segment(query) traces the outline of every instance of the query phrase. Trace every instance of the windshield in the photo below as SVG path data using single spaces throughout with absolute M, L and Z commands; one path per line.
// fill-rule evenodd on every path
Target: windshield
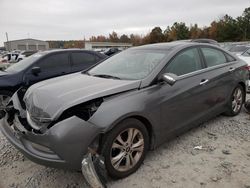
M 34 63 L 34 62 L 40 58 L 45 54 L 43 53 L 37 53 L 24 59 L 19 62 L 14 64 L 5 70 L 7 72 L 18 72 L 24 70 Z
M 148 76 L 152 71 L 161 61 L 167 55 L 167 51 L 162 52 L 164 51 L 142 50 L 128 50 L 111 57 L 100 64 L 96 66 L 87 72 L 89 75 L 96 76 L 100 76 L 108 78 L 115 78 L 129 80 L 135 80 L 142 79 Z
M 246 46 L 234 46 L 234 47 L 229 50 L 229 51 L 234 52 L 243 52 L 248 49 L 247 48 Z

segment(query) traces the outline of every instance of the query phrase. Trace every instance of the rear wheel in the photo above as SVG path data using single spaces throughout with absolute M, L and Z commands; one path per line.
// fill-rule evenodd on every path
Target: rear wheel
M 113 178 L 123 178 L 135 172 L 139 168 L 143 161 L 145 157 L 147 151 L 149 147 L 149 138 L 147 130 L 142 122 L 136 119 L 131 118 L 125 120 L 120 123 L 112 130 L 106 135 L 104 137 L 102 148 L 102 154 L 105 159 L 106 168 L 109 175 Z
M 231 95 L 230 100 L 228 103 L 228 109 L 225 113 L 225 115 L 232 116 L 238 115 L 240 112 L 244 102 L 245 98 L 245 92 L 242 86 L 241 85 L 237 85 L 235 89 L 233 91 Z

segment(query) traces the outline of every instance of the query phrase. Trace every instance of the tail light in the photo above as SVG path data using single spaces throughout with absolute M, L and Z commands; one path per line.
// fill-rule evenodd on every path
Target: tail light
M 250 74 L 250 65 L 247 65 L 241 68 L 244 70 L 248 70 Z
M 250 65 L 249 65 L 245 67 L 249 72 L 250 70 Z

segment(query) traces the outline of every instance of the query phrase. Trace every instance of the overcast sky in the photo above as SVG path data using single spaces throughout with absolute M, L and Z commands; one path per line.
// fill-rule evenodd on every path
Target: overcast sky
M 172 25 L 175 21 L 184 22 L 189 25 L 196 23 L 200 26 L 208 26 L 210 22 L 226 14 L 236 17 L 242 14 L 243 10 L 250 5 L 250 0 L 170 0 L 80 0 L 0 0 L 0 46 L 3 46 L 3 42 L 7 40 L 4 32 L 8 32 L 9 40 L 28 38 L 32 38 L 44 40 L 67 40 L 72 39 L 77 40 L 87 39 L 93 35 L 107 35 L 113 31 L 115 31 L 120 35 L 124 33 L 127 34 L 133 33 L 140 34 L 147 34 L 154 26 L 159 26 L 164 30 L 168 25 Z

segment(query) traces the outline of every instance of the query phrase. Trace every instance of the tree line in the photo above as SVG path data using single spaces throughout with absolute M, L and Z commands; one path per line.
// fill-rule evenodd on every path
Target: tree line
M 164 31 L 161 27 L 154 27 L 148 34 L 144 35 L 132 34 L 128 35 L 124 34 L 120 35 L 114 31 L 107 36 L 102 35 L 89 37 L 89 41 L 96 42 L 114 42 L 131 43 L 135 46 L 139 45 L 156 43 L 161 42 L 169 42 L 177 40 L 193 39 L 200 38 L 208 38 L 213 39 L 219 42 L 224 42 L 243 41 L 250 40 L 250 6 L 243 11 L 242 15 L 235 18 L 227 14 L 219 19 L 212 22 L 209 26 L 203 27 L 199 27 L 198 24 L 190 25 L 189 27 L 183 22 L 175 22 L 172 26 L 168 26 Z M 70 41 L 48 41 L 51 48 L 84 48 L 84 44 L 85 40 L 74 40 Z

